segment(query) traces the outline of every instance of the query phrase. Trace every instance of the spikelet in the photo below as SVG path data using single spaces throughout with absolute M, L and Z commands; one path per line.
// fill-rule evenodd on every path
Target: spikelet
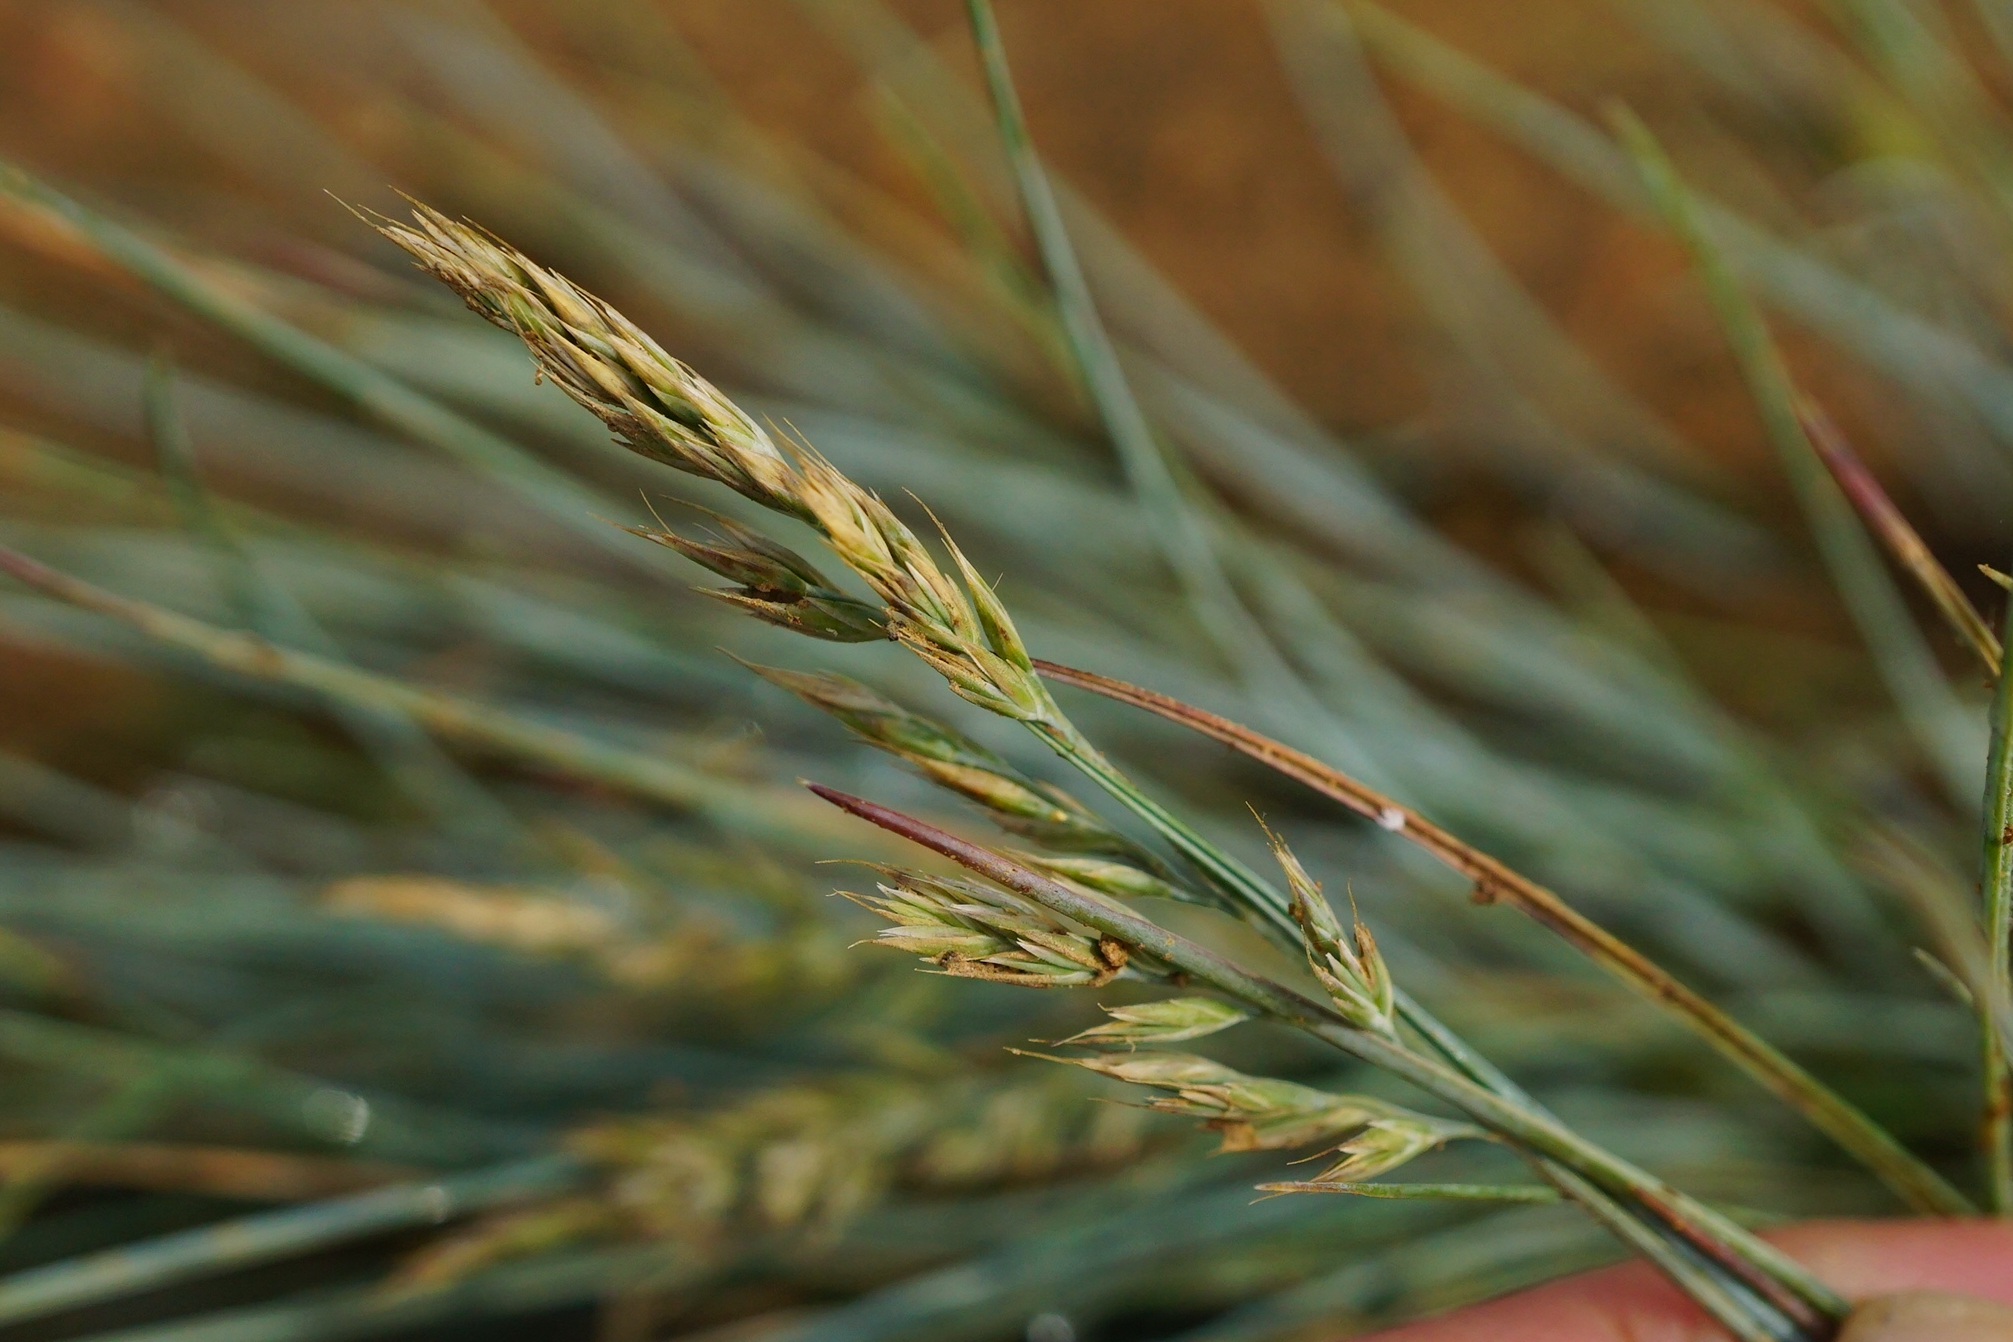
M 994 752 L 937 721 L 912 712 L 861 683 L 832 673 L 805 673 L 743 662 L 750 670 L 835 718 L 861 739 L 909 763 L 931 781 L 979 804 L 1004 828 L 1064 851 L 1121 855 L 1138 864 L 1153 860 L 1065 790 L 1025 775 Z M 1086 859 L 1083 883 L 1104 889 L 1095 876 L 1107 865 L 1117 872 L 1138 870 L 1120 863 Z M 1161 894 L 1167 887 L 1141 887 L 1128 893 Z M 1140 883 L 1158 879 L 1137 871 Z
M 1184 1042 L 1214 1034 L 1252 1018 L 1252 1012 L 1212 997 L 1184 997 L 1143 1004 L 1102 1008 L 1113 1021 L 1082 1031 L 1059 1044 L 1096 1045 Z
M 772 624 L 821 639 L 846 643 L 884 640 L 888 635 L 878 608 L 837 590 L 809 561 L 753 529 L 704 509 L 717 535 L 713 542 L 696 541 L 665 528 L 626 527 L 633 534 L 670 549 L 738 585 L 728 589 L 700 589 L 705 593 Z
M 1411 1154 L 1456 1136 L 1481 1136 L 1480 1130 L 1465 1124 L 1452 1124 L 1368 1096 L 1336 1095 L 1287 1081 L 1249 1076 L 1209 1059 L 1189 1054 L 1151 1052 L 1078 1058 L 1048 1058 L 1130 1083 L 1171 1091 L 1171 1096 L 1147 1101 L 1146 1108 L 1202 1119 L 1205 1127 L 1220 1134 L 1222 1152 L 1288 1149 L 1372 1131 L 1387 1133 L 1435 1132 L 1442 1134 Z M 1373 1148 L 1383 1150 L 1396 1138 L 1384 1134 L 1369 1139 Z
M 1300 928 L 1309 965 L 1342 1015 L 1355 1027 L 1397 1039 L 1395 986 L 1369 929 L 1358 919 L 1349 932 L 1344 930 L 1319 886 L 1278 836 L 1268 832 L 1273 851 L 1287 878 L 1292 896 L 1292 913 Z
M 910 951 L 932 961 L 943 974 L 1028 987 L 1102 986 L 1126 970 L 1130 949 L 1114 938 L 1073 927 L 1033 902 L 980 881 L 936 876 L 884 867 L 878 895 L 841 894 L 892 922 L 873 942 Z

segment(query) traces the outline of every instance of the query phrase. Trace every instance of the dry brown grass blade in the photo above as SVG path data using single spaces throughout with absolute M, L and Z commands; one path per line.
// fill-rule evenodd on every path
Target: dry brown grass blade
M 417 1179 L 422 1172 L 412 1167 L 378 1162 L 206 1145 L 45 1140 L 0 1141 L 0 1178 L 32 1177 L 66 1185 L 164 1192 L 183 1192 L 253 1201 L 311 1201 Z
M 1862 1161 L 1919 1212 L 1949 1215 L 1974 1211 L 1967 1199 L 1866 1117 L 1807 1072 L 1632 947 L 1570 907 L 1560 896 L 1457 838 L 1408 807 L 1308 755 L 1233 722 L 1140 686 L 1038 659 L 1034 664 L 1042 676 L 1150 711 L 1226 745 L 1375 821 L 1382 828 L 1407 839 L 1473 882 L 1478 903 L 1508 902 L 1549 928 L 1643 995 L 1664 1005 L 1743 1070 Z
M 1999 638 L 1889 496 L 1825 410 L 1807 397 L 1798 397 L 1797 411 L 1812 447 L 1864 521 L 1901 567 L 1913 576 L 1954 631 L 1980 656 L 1992 678 L 2001 674 L 2003 654 Z

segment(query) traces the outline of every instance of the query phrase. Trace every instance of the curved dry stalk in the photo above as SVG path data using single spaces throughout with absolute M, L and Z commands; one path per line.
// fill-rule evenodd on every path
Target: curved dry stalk
M 71 1186 L 163 1192 L 191 1192 L 214 1197 L 277 1202 L 306 1201 L 356 1192 L 417 1178 L 421 1172 L 411 1166 L 378 1161 L 198 1144 L 57 1139 L 0 1141 L 0 1176 L 11 1181 L 28 1175 Z
M 1220 742 L 1375 821 L 1382 828 L 1414 843 L 1472 882 L 1478 903 L 1506 902 L 1545 925 L 1643 995 L 1666 1006 L 1727 1057 L 1868 1166 L 1917 1211 L 1959 1216 L 1975 1210 L 1967 1199 L 1876 1124 L 1788 1058 L 1642 954 L 1571 907 L 1560 896 L 1444 830 L 1413 810 L 1305 753 L 1228 720 L 1139 686 L 1039 659 L 1035 667 L 1045 677 L 1142 708 Z
M 1796 410 L 1810 445 L 1868 527 L 1881 540 L 1899 565 L 1912 575 L 1952 629 L 1976 653 L 1995 680 L 2002 672 L 2002 643 L 1989 624 L 1896 505 L 1826 411 L 1806 394 L 1797 396 Z

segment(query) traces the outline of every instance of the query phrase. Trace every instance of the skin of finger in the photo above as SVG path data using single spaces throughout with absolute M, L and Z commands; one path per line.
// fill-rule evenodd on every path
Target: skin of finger
M 1646 1263 L 1634 1262 L 1559 1281 L 1444 1316 L 1372 1335 L 1374 1342 L 1725 1342 L 1726 1335 Z M 1922 1219 L 1903 1221 L 1835 1221 L 1806 1223 L 1769 1232 L 1766 1236 L 1854 1300 L 1914 1290 L 1955 1292 L 2013 1304 L 2013 1222 Z
M 1870 1301 L 1856 1310 L 1837 1342 L 2013 1342 L 2013 1305 L 1931 1291 L 1911 1291 Z

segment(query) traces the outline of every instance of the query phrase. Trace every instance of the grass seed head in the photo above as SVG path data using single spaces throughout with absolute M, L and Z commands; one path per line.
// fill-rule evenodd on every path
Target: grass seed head
M 751 530 L 719 517 L 723 530 L 730 528 L 723 544 L 699 542 L 666 529 L 624 527 L 634 535 L 661 545 L 739 585 L 736 589 L 699 589 L 708 594 L 770 623 L 831 642 L 864 642 L 885 640 L 888 634 L 879 609 L 830 586 L 821 574 L 802 557 Z
M 625 445 L 644 456 L 724 484 L 763 505 L 799 515 L 792 465 L 767 432 L 715 387 L 672 356 L 615 309 L 484 232 L 414 202 L 412 227 L 385 218 L 371 221 L 381 234 L 412 256 L 422 268 L 457 292 L 475 313 L 526 341 L 540 373 L 605 422 Z
M 1339 1138 L 1378 1120 L 1416 1118 L 1429 1124 L 1436 1121 L 1371 1097 L 1332 1094 L 1287 1081 L 1249 1076 L 1209 1059 L 1193 1055 L 1152 1052 L 1080 1058 L 1051 1058 L 1126 1082 L 1171 1091 L 1172 1095 L 1146 1102 L 1149 1109 L 1201 1119 L 1204 1126 L 1222 1135 L 1222 1152 L 1287 1149 Z
M 535 954 L 571 954 L 604 952 L 631 934 L 607 911 L 556 892 L 480 885 L 422 873 L 348 877 L 326 888 L 322 905 L 332 913 L 435 926 L 466 939 Z
M 1037 904 L 982 882 L 887 868 L 877 896 L 840 892 L 893 924 L 874 938 L 875 943 L 905 949 L 932 961 L 941 973 L 1029 987 L 1103 986 L 1126 969 L 1129 949 L 1115 939 L 1068 925 Z
M 1359 919 L 1345 932 L 1321 888 L 1277 834 L 1269 836 L 1273 852 L 1287 878 L 1291 892 L 1293 916 L 1300 927 L 1310 967 L 1340 1011 L 1354 1026 L 1396 1039 L 1395 985 L 1368 928 Z
M 1210 997 L 1184 997 L 1143 1004 L 1102 1008 L 1113 1021 L 1091 1028 L 1060 1042 L 1075 1045 L 1095 1045 L 1181 1042 L 1212 1035 L 1252 1018 L 1253 1012 Z
M 941 723 L 910 711 L 859 682 L 830 673 L 804 673 L 745 663 L 752 671 L 837 719 L 863 740 L 906 761 L 932 781 L 985 807 L 1002 827 L 1063 851 L 1135 854 L 1138 848 L 1080 801 L 1054 785 L 1027 777 L 1000 756 Z M 1082 879 L 1073 872 L 1061 872 L 1107 893 L 1158 895 L 1173 893 L 1165 882 L 1124 864 L 1093 859 L 1059 859 L 1059 864 L 1079 863 L 1092 879 Z M 1128 885 L 1127 889 L 1111 888 L 1097 878 Z M 1047 859 L 1028 859 L 1039 866 Z
M 1129 863 L 1098 857 L 1062 857 L 1021 852 L 1013 854 L 1016 859 L 1062 880 L 1103 894 L 1133 898 L 1162 898 L 1200 902 L 1188 892 L 1157 875 Z
M 718 389 L 666 352 L 614 308 L 487 234 L 415 202 L 413 227 L 382 218 L 371 221 L 380 232 L 462 296 L 472 311 L 523 338 L 541 372 L 611 427 L 620 441 L 641 454 L 734 489 L 759 504 L 810 523 L 886 605 L 886 631 L 941 674 L 957 694 L 995 713 L 1027 722 L 1057 722 L 1060 717 L 1004 607 L 962 553 L 950 546 L 963 585 L 946 573 L 912 531 L 879 499 L 802 442 L 786 451 Z M 728 591 L 721 597 L 773 622 L 831 639 L 855 633 L 834 611 L 804 612 L 770 598 Z
M 1405 1112 L 1374 1119 L 1335 1149 L 1343 1158 L 1323 1170 L 1311 1183 L 1357 1183 L 1376 1178 L 1453 1139 L 1486 1137 L 1484 1132 L 1476 1126 L 1415 1113 Z
M 1084 1088 L 1065 1077 L 1011 1078 L 960 1070 L 953 1064 L 949 1073 L 854 1073 L 756 1090 L 736 1102 L 702 1112 L 613 1116 L 573 1130 L 566 1145 L 604 1175 L 607 1194 L 596 1203 L 618 1217 L 623 1237 L 671 1240 L 702 1254 L 731 1243 L 736 1232 L 803 1231 L 819 1237 L 833 1232 L 898 1190 L 968 1190 L 1122 1162 L 1137 1155 L 1143 1126 L 1135 1109 L 1085 1103 Z

